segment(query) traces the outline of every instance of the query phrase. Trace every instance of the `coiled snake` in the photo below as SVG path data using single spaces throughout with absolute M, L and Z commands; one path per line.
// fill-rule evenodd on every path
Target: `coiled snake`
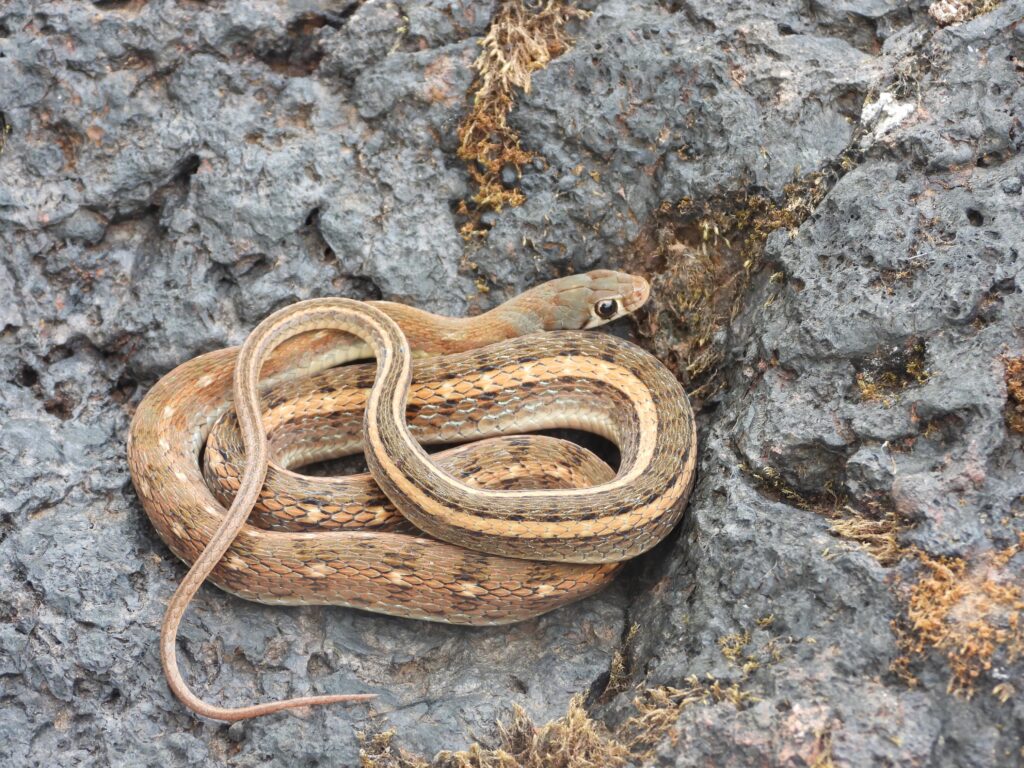
M 681 386 L 657 359 L 610 335 L 579 333 L 633 311 L 647 300 L 649 287 L 643 278 L 602 270 L 547 282 L 482 315 L 458 320 L 391 303 L 315 298 L 275 312 L 256 328 L 241 348 L 215 351 L 186 362 L 162 378 L 141 401 L 131 424 L 127 453 L 133 482 L 152 523 L 173 552 L 192 566 L 168 606 L 161 634 L 161 657 L 171 690 L 194 712 L 219 720 L 237 720 L 296 706 L 373 698 L 361 694 L 316 696 L 238 708 L 209 705 L 187 688 L 176 663 L 176 635 L 184 611 L 206 577 L 228 592 L 263 603 L 340 605 L 413 618 L 472 625 L 520 622 L 595 592 L 612 578 L 622 562 L 651 548 L 677 524 L 693 481 L 697 445 L 692 414 Z M 617 474 L 583 447 L 526 431 L 577 428 L 605 436 L 618 446 L 622 458 Z M 371 475 L 325 478 L 298 475 L 291 468 L 364 450 Z M 429 456 L 420 444 L 462 443 L 487 438 Z M 372 357 L 377 364 L 335 366 Z

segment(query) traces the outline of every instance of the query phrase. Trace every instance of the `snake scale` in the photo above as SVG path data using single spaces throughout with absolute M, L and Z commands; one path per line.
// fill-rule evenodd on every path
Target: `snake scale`
M 128 442 L 129 468 L 143 507 L 164 542 L 191 567 L 168 606 L 161 634 L 161 657 L 171 690 L 194 712 L 228 722 L 297 706 L 369 699 L 371 695 L 324 695 L 235 708 L 208 704 L 190 690 L 177 669 L 177 629 L 190 600 L 207 577 L 227 592 L 266 604 L 337 604 L 399 616 L 468 625 L 493 625 L 525 620 L 591 594 L 607 584 L 625 561 L 651 548 L 677 524 L 694 479 L 697 435 L 686 395 L 671 373 L 649 354 L 611 335 L 581 332 L 630 313 L 647 301 L 650 288 L 643 278 L 600 269 L 544 283 L 484 314 L 452 319 L 390 302 L 360 302 L 343 298 L 312 299 L 277 311 L 260 324 L 241 347 L 203 354 L 168 373 L 146 394 L 133 417 Z M 560 428 L 583 429 L 611 440 L 622 455 L 618 472 L 573 442 L 527 433 Z M 300 466 L 364 451 L 370 474 L 330 478 L 298 474 Z M 422 445 L 457 446 L 430 456 Z

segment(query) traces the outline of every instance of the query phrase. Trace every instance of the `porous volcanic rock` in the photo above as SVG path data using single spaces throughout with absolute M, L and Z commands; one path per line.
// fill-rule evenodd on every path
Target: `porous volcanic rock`
M 1007 421 L 1007 361 L 1023 356 L 1024 2 L 964 2 L 955 24 L 923 2 L 582 2 L 590 16 L 568 22 L 573 44 L 533 74 L 530 92 L 518 93 L 508 121 L 535 160 L 501 176 L 525 195 L 522 206 L 477 212 L 478 235 L 461 236 L 475 184 L 459 154 L 458 128 L 471 106 L 475 58 L 499 3 L 446 0 L 185 3 L 172 0 L 8 0 L 0 10 L 0 727 L 6 765 L 357 766 L 360 734 L 394 729 L 396 745 L 427 756 L 491 737 L 494 722 L 519 703 L 537 723 L 561 716 L 575 692 L 610 729 L 630 718 L 636 691 L 699 681 L 738 692 L 684 707 L 645 760 L 654 765 L 866 765 L 1009 766 L 1024 759 L 1023 617 L 1024 439 Z M 603 594 L 514 628 L 470 629 L 405 621 L 342 609 L 262 607 L 204 587 L 185 619 L 180 644 L 186 676 L 212 701 L 238 704 L 315 692 L 376 691 L 376 703 L 273 716 L 231 728 L 192 717 L 166 689 L 156 650 L 162 609 L 184 571 L 150 527 L 129 481 L 123 441 L 135 405 L 158 377 L 192 355 L 239 342 L 262 316 L 295 300 L 326 295 L 394 299 L 452 315 L 483 310 L 539 281 L 575 270 L 637 264 L 682 208 L 729 201 L 734 222 L 755 195 L 797 215 L 751 235 L 756 257 L 732 320 L 714 333 L 718 384 L 701 403 L 701 470 L 684 526 Z M 699 249 L 733 249 L 706 229 Z M 675 299 L 659 290 L 654 309 Z

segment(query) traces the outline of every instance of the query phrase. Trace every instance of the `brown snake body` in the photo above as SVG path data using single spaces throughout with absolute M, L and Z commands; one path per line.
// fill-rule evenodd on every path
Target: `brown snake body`
M 693 479 L 696 446 L 692 415 L 680 385 L 657 361 L 626 342 L 604 335 L 536 331 L 591 327 L 631 311 L 647 299 L 647 282 L 619 273 L 599 272 L 551 281 L 476 319 L 441 318 L 395 304 L 320 298 L 272 314 L 239 350 L 221 350 L 189 361 L 161 379 L 141 403 L 132 422 L 128 453 L 133 480 L 151 521 L 172 550 L 193 566 L 169 606 L 160 647 L 171 688 L 191 709 L 213 718 L 234 720 L 305 704 L 364 699 L 360 696 L 325 696 L 233 709 L 210 706 L 189 691 L 177 669 L 175 640 L 178 624 L 189 601 L 207 575 L 225 590 L 265 603 L 346 605 L 401 616 L 466 624 L 501 624 L 535 616 L 600 589 L 623 561 L 655 545 L 677 522 Z M 508 436 L 557 426 L 586 429 L 612 439 L 623 456 L 617 475 L 586 450 L 549 438 Z M 317 478 L 298 475 L 288 468 L 364 449 L 374 477 Z M 419 443 L 457 443 L 492 435 L 493 439 L 429 457 Z M 377 364 L 319 371 L 367 355 Z M 206 445 L 214 423 L 228 412 L 233 397 L 238 420 L 226 416 Z M 207 479 L 218 481 L 215 495 L 205 484 L 199 458 L 204 454 Z M 413 363 L 410 346 L 423 355 L 447 355 Z M 262 371 L 265 414 L 259 401 Z M 254 524 L 245 524 L 255 502 Z

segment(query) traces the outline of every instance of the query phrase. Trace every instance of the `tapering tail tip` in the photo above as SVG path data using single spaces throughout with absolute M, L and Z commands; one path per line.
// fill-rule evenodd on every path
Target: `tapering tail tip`
M 366 702 L 377 698 L 377 694 L 338 694 L 334 695 L 320 695 L 265 703 L 246 707 L 226 708 L 209 705 L 204 702 L 182 700 L 194 713 L 210 719 L 226 722 L 235 722 L 264 716 L 288 710 L 315 707 L 331 704 L 348 704 Z

